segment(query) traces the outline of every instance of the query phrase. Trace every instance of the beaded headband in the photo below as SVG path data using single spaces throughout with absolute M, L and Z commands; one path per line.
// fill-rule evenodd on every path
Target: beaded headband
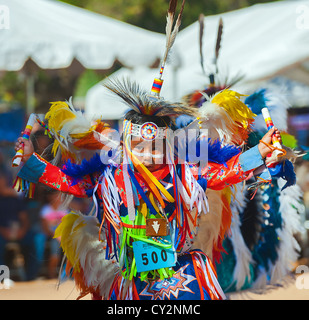
M 125 128 L 128 124 L 129 126 L 127 129 L 127 134 L 134 136 L 139 137 L 147 141 L 151 141 L 155 139 L 164 139 L 166 136 L 166 128 L 164 127 L 158 127 L 155 123 L 151 122 L 146 122 L 142 124 L 137 124 L 133 123 L 125 123 Z M 126 119 L 125 122 L 128 122 Z

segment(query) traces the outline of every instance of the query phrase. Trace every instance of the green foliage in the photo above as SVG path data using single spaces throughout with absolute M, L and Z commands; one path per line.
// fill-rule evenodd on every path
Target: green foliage
M 81 97 L 85 96 L 87 92 L 90 88 L 96 84 L 101 80 L 102 80 L 102 76 L 98 75 L 94 70 L 85 70 L 85 71 L 79 78 L 77 82 L 75 91 L 74 96 L 77 97 Z
M 25 106 L 26 102 L 26 85 L 25 81 L 24 76 L 15 72 L 5 72 L 3 76 L 0 79 L 0 99 L 9 102 L 18 102 Z
M 165 31 L 165 18 L 168 7 L 169 0 L 84 0 L 61 0 L 61 1 L 75 5 L 113 18 L 118 19 L 149 30 L 164 33 Z M 268 0 L 187 0 L 185 6 L 182 22 L 182 28 L 184 28 L 196 21 L 202 12 L 205 16 L 217 14 L 245 7 L 258 3 L 273 2 Z M 178 0 L 178 6 L 180 7 L 182 1 Z M 281 0 L 273 0 L 277 2 Z

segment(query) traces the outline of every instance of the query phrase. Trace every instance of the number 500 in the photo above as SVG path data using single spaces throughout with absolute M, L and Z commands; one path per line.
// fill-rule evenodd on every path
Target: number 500
M 149 264 L 148 254 L 146 253 L 144 253 L 140 256 L 142 257 L 143 265 L 145 265 L 145 266 Z M 159 258 L 157 254 L 157 252 L 153 251 L 151 254 L 151 258 L 152 262 L 156 264 L 157 263 Z M 167 261 L 167 254 L 165 250 L 161 250 L 161 257 L 160 257 L 163 262 Z

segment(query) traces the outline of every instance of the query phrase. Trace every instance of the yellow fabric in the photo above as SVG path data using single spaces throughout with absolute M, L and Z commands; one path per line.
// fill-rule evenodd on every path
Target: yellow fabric
M 152 205 L 156 211 L 157 212 L 159 213 L 160 211 L 156 203 L 155 202 L 153 194 L 150 192 L 149 193 L 149 199 Z
M 138 210 L 143 215 L 146 220 L 148 212 L 147 204 L 143 201 L 141 199 L 140 204 Z

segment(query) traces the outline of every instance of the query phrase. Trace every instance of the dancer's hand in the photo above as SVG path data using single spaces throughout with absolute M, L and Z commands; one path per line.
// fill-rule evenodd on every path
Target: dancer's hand
M 22 148 L 23 148 L 24 152 L 24 155 L 22 161 L 25 162 L 28 160 L 33 153 L 34 152 L 34 148 L 32 142 L 29 140 L 25 139 L 21 137 L 19 137 L 15 145 L 15 150 L 16 152 Z
M 276 140 L 282 143 L 280 132 L 276 127 L 273 127 L 267 132 L 261 140 L 263 141 L 259 143 L 258 148 L 263 159 L 264 158 L 269 154 L 273 150 L 266 145 L 267 144 L 269 145 L 270 145 Z M 263 142 L 265 142 L 266 144 L 264 144 Z

